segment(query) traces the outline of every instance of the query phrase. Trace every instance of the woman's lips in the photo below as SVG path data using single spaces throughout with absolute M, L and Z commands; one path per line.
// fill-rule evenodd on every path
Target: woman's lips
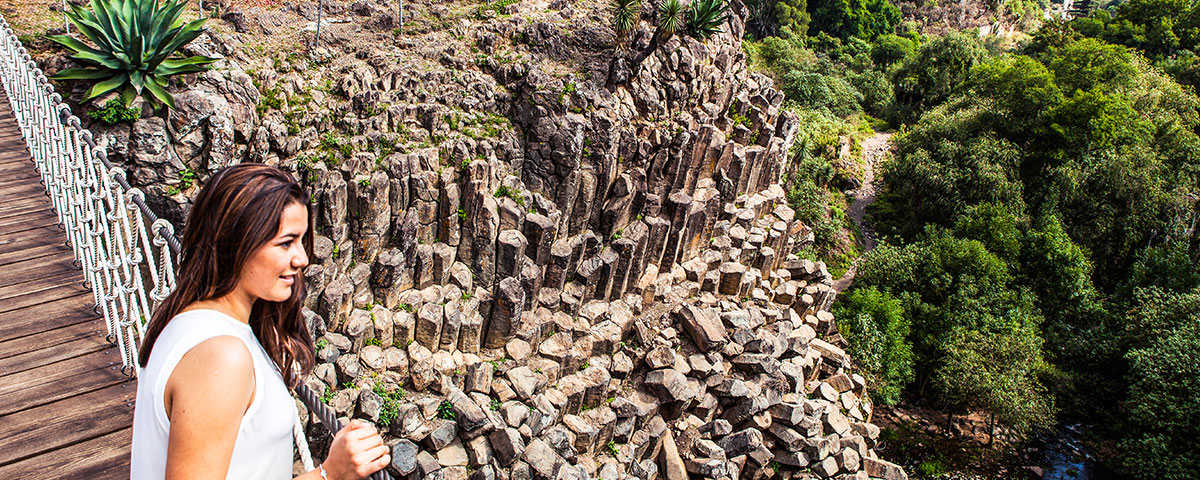
M 284 283 L 288 285 L 292 285 L 294 283 L 295 279 L 295 275 L 287 275 L 285 276 L 281 276 L 279 277 Z

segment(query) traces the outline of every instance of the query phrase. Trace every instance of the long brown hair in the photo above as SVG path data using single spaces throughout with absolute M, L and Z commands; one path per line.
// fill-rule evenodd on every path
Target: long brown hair
M 186 307 L 198 301 L 218 298 L 234 291 L 243 267 L 251 254 L 274 238 L 278 231 L 284 209 L 291 204 L 309 205 L 308 194 L 287 173 L 277 168 L 261 164 L 239 164 L 219 170 L 201 190 L 188 217 L 182 240 L 182 252 L 176 288 L 153 313 L 139 351 L 139 364 L 144 367 L 148 362 L 155 341 L 169 322 Z M 312 339 L 301 311 L 306 292 L 303 275 L 297 274 L 291 296 L 281 303 L 258 299 L 252 307 L 249 324 L 265 350 L 280 369 L 286 382 L 292 387 L 312 370 L 314 363 Z M 311 259 L 313 228 L 308 228 L 303 239 L 305 251 Z M 292 375 L 292 362 L 299 363 L 298 375 Z

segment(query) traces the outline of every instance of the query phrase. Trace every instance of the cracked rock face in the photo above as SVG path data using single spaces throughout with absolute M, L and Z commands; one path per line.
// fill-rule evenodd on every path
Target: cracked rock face
M 376 422 L 392 449 L 391 473 L 406 478 L 536 479 L 579 478 L 906 478 L 904 471 L 874 454 L 879 429 L 870 423 L 873 409 L 863 378 L 855 374 L 829 307 L 836 293 L 824 264 L 795 256 L 814 240 L 811 228 L 795 219 L 779 179 L 792 168 L 788 154 L 799 126 L 768 78 L 748 70 L 741 48 L 742 19 L 734 14 L 722 32 L 705 42 L 674 35 L 638 66 L 615 52 L 604 6 L 552 2 L 535 8 L 522 2 L 480 12 L 472 23 L 447 6 L 413 5 L 416 15 L 446 22 L 448 36 L 392 36 L 391 6 L 370 0 L 348 3 L 333 0 L 325 13 L 349 21 L 330 25 L 328 48 L 346 48 L 288 72 L 261 65 L 253 80 L 242 67 L 254 61 L 214 34 L 195 48 L 225 56 L 228 69 L 200 74 L 173 114 L 96 132 L 141 184 L 177 185 L 185 169 L 199 173 L 197 185 L 214 169 L 242 161 L 267 162 L 292 171 L 310 190 L 315 243 L 306 279 L 305 319 L 318 342 L 318 365 L 306 382 L 341 415 Z M 277 31 L 246 12 L 226 13 L 238 31 Z M 186 212 L 186 190 L 156 199 L 180 221 Z M 327 446 L 328 434 L 310 417 L 305 425 L 316 456 Z M 634 50 L 648 47 L 652 31 L 644 21 L 630 39 Z M 316 21 L 311 4 L 286 11 L 302 22 Z M 267 92 L 283 105 L 259 108 Z

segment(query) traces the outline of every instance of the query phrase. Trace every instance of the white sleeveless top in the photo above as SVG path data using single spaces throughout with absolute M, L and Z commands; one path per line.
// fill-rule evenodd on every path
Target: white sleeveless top
M 293 428 L 297 413 L 295 404 L 283 381 L 280 371 L 257 340 L 250 326 L 216 310 L 191 310 L 177 315 L 167 324 L 156 341 L 146 367 L 138 369 L 138 388 L 132 434 L 131 480 L 157 480 L 164 479 L 170 426 L 163 401 L 165 386 L 173 370 L 184 354 L 203 341 L 218 336 L 231 336 L 239 338 L 244 342 L 253 359 L 256 384 L 254 399 L 242 418 L 226 478 L 230 480 L 292 479 L 293 451 Z

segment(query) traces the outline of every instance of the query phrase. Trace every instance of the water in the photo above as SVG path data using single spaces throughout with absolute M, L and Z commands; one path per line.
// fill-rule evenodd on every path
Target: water
M 1097 460 L 1089 449 L 1081 440 L 1086 426 L 1077 423 L 1069 425 L 1060 426 L 1055 435 L 1047 439 L 1043 448 L 1045 469 L 1042 480 L 1123 480 L 1128 478 L 1115 473 L 1099 464 Z

